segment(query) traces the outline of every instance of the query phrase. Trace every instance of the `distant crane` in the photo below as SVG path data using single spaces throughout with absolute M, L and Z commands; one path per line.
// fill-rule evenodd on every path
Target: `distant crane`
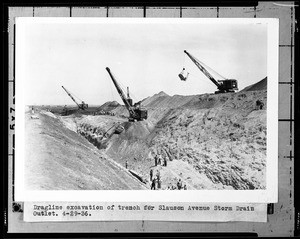
M 88 108 L 88 104 L 85 104 L 85 103 L 83 100 L 81 104 L 77 103 L 77 102 L 69 91 L 63 86 L 62 87 L 69 96 L 76 104 L 78 107 L 78 109 L 80 109 L 84 110 Z
M 219 90 L 214 93 L 220 93 L 235 92 L 235 90 L 238 90 L 238 85 L 237 80 L 233 79 L 225 79 L 224 77 L 220 76 L 221 77 L 224 79 L 220 80 L 216 80 L 206 69 L 203 65 L 203 63 L 201 64 L 199 60 L 198 60 L 188 52 L 185 49 L 184 51 L 193 62 L 200 70 L 203 74 L 207 77 L 216 85 L 218 89 Z M 182 73 L 180 74 L 179 75 L 180 79 L 185 81 L 187 78 L 188 77 L 184 77 Z
M 147 110 L 142 108 L 139 106 L 132 106 L 132 101 L 129 97 L 129 90 L 127 94 L 128 98 L 126 96 L 116 80 L 107 66 L 106 69 L 108 72 L 119 94 L 126 108 L 129 112 L 129 121 L 141 121 L 147 119 Z

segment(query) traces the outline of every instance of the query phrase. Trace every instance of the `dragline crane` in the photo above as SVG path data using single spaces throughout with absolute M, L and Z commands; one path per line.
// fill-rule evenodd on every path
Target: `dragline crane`
M 219 93 L 236 92 L 234 91 L 239 89 L 238 88 L 237 80 L 233 79 L 226 79 L 222 77 L 224 79 L 220 80 L 216 80 L 207 70 L 203 65 L 203 63 L 201 64 L 199 60 L 198 60 L 188 52 L 185 50 L 184 49 L 184 53 L 188 54 L 187 55 L 200 70 L 204 75 L 208 78 L 216 85 L 218 89 L 219 90 L 214 93 Z M 180 73 L 179 77 L 183 80 L 186 80 L 186 78 L 184 78 Z
M 85 104 L 85 103 L 83 100 L 81 104 L 78 103 L 74 98 L 70 92 L 63 86 L 62 87 L 72 100 L 75 102 L 79 109 L 80 109 L 84 110 L 88 108 L 88 104 Z
M 107 66 L 106 69 L 108 72 L 119 94 L 125 106 L 129 112 L 129 121 L 139 121 L 147 119 L 147 110 L 140 107 L 132 106 L 132 101 L 130 98 L 128 99 L 127 100 L 126 96 L 116 80 Z M 129 94 L 127 95 L 129 96 Z

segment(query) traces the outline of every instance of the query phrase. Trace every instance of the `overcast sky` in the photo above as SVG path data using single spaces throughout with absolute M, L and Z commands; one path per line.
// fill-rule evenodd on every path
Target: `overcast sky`
M 98 105 L 114 100 L 122 102 L 105 68 L 109 67 L 120 84 L 125 88 L 129 86 L 132 97 L 135 102 L 164 90 L 168 95 L 187 95 L 213 93 L 217 87 L 205 76 L 182 51 L 186 50 L 226 78 L 238 80 L 240 90 L 249 85 L 257 82 L 267 76 L 267 29 L 266 24 L 209 24 L 205 23 L 143 24 L 127 23 L 120 24 L 92 23 L 42 23 L 36 22 L 20 26 L 27 28 L 16 37 L 23 43 L 18 49 L 21 53 L 17 58 L 17 64 L 23 65 L 18 75 L 20 80 L 24 81 L 25 104 L 65 104 L 72 105 L 73 103 L 61 87 L 62 85 L 90 105 L 94 104 Z M 191 75 L 186 82 L 180 81 L 178 75 L 184 66 Z

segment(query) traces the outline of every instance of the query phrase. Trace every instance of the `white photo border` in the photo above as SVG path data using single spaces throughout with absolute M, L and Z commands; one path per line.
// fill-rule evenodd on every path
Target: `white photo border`
M 15 201 L 75 201 L 84 201 L 113 202 L 119 201 L 126 202 L 198 202 L 207 203 L 211 202 L 234 203 L 274 203 L 278 202 L 278 88 L 279 36 L 279 19 L 273 18 L 236 18 L 232 19 L 210 18 L 72 18 L 53 18 L 21 17 L 16 19 L 16 52 L 15 57 L 16 77 L 15 81 L 16 95 L 16 130 L 15 136 L 16 140 L 15 149 Z M 36 22 L 74 23 L 88 23 L 125 24 L 130 23 L 141 24 L 148 23 L 155 24 L 184 23 L 207 24 L 245 24 L 245 28 L 249 24 L 267 24 L 268 49 L 267 54 L 267 75 L 268 79 L 267 88 L 267 152 L 266 175 L 266 190 L 34 190 L 30 191 L 25 189 L 24 184 L 24 175 L 25 171 L 24 162 L 24 141 L 25 111 L 23 85 L 27 83 L 22 80 L 22 63 L 20 60 L 22 57 L 24 45 L 22 38 L 27 26 Z

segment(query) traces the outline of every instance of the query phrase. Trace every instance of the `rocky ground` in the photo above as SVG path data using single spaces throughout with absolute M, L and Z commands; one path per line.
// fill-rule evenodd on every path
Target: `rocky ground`
M 60 170 L 55 172 L 62 183 L 67 178 L 67 182 L 59 185 L 51 183 L 42 183 L 44 188 L 59 188 L 70 189 L 75 187 L 86 189 L 137 189 L 150 188 L 150 170 L 152 169 L 155 176 L 159 171 L 162 190 L 175 186 L 179 179 L 190 189 L 231 189 L 235 190 L 258 189 L 266 189 L 266 101 L 267 97 L 266 82 L 261 81 L 240 92 L 236 93 L 183 96 L 178 95 L 170 96 L 163 92 L 154 95 L 143 100 L 142 105 L 148 109 L 148 119 L 140 122 L 128 122 L 125 117 L 127 113 L 125 108 L 115 102 L 107 103 L 97 110 L 110 110 L 114 115 L 85 115 L 81 114 L 65 116 L 52 115 L 57 118 L 41 113 L 40 126 L 40 131 L 44 133 L 43 138 L 37 141 L 50 145 L 56 142 L 50 156 L 46 149 L 42 155 L 45 159 L 39 163 L 43 169 L 43 179 L 47 175 L 52 178 L 51 173 L 53 166 L 47 169 L 48 161 L 54 162 L 59 161 L 59 166 L 55 164 Z M 78 170 L 82 174 L 83 169 L 85 174 L 78 177 L 85 183 L 78 183 L 74 178 Z M 155 157 L 167 162 L 167 166 L 155 165 Z M 257 110 L 255 102 L 260 99 L 264 104 L 263 109 Z M 80 166 L 80 170 L 68 166 L 67 170 L 64 164 L 71 165 L 76 161 Z M 52 127 L 50 131 L 48 124 L 53 124 L 51 118 L 62 128 Z M 140 181 L 133 177 L 129 170 L 137 174 Z M 37 132 L 33 131 L 30 135 L 34 139 Z M 89 173 L 93 174 L 94 181 L 90 181 Z M 120 131 L 115 129 L 122 126 Z M 128 170 L 123 168 L 127 165 Z M 36 124 L 32 122 L 27 124 Z

